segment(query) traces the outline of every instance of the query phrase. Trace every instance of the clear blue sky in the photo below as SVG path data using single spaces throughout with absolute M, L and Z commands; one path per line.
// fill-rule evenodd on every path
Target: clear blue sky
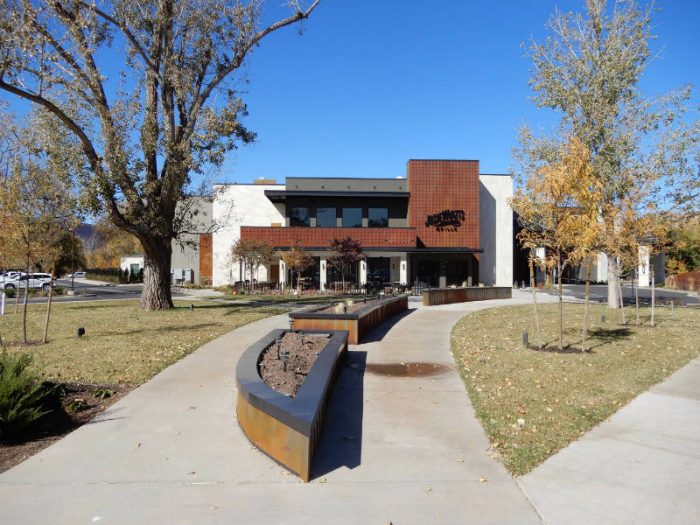
M 482 173 L 507 173 L 518 129 L 524 122 L 536 129 L 551 129 L 555 123 L 552 112 L 534 109 L 528 84 L 530 64 L 523 46 L 532 38 L 544 40 L 546 22 L 556 6 L 563 10 L 582 10 L 584 0 L 440 0 L 323 0 L 299 36 L 297 27 L 286 28 L 268 37 L 252 55 L 245 68 L 248 83 L 241 84 L 250 114 L 244 123 L 258 134 L 258 141 L 230 153 L 224 166 L 213 174 L 219 182 L 249 182 L 258 177 L 273 178 L 282 183 L 285 176 L 340 176 L 393 177 L 405 175 L 405 162 L 411 158 L 479 159 Z M 695 87 L 693 100 L 697 107 L 700 100 L 700 0 L 658 0 L 652 47 L 657 56 L 641 83 L 645 95 L 657 95 L 691 82 Z M 269 0 L 267 18 L 287 14 L 284 0 Z M 14 111 L 23 114 L 27 106 L 4 92 L 0 98 L 10 101 Z M 108 71 L 113 67 L 109 51 L 98 57 Z
M 580 10 L 584 1 L 560 1 L 532 0 L 488 1 L 446 0 L 434 3 L 423 0 L 324 0 L 305 26 L 303 37 L 294 30 L 283 31 L 266 40 L 252 56 L 247 68 L 249 116 L 245 123 L 258 134 L 258 142 L 232 152 L 218 178 L 227 181 L 248 182 L 257 177 L 275 178 L 281 182 L 285 176 L 344 176 L 393 177 L 403 175 L 408 158 L 453 158 L 480 159 L 482 173 L 507 173 L 519 125 L 526 122 L 536 128 L 551 128 L 553 114 L 533 108 L 528 81 L 530 64 L 521 45 L 531 38 L 544 39 L 546 22 L 556 5 L 563 10 Z M 645 95 L 655 95 L 691 82 L 695 87 L 694 102 L 700 101 L 700 3 L 696 0 L 660 0 L 654 22 L 657 38 L 652 45 L 659 54 L 641 83 Z

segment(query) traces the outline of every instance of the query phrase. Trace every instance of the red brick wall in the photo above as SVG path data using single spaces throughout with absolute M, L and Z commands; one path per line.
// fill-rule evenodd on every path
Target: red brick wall
M 420 242 L 427 247 L 460 247 L 479 248 L 479 161 L 410 160 L 407 167 L 410 197 L 409 202 L 409 225 L 415 228 Z M 426 220 L 429 215 L 438 214 L 444 210 L 463 210 L 466 216 L 461 226 L 444 228 L 442 232 L 434 226 L 426 226 Z
M 212 255 L 213 251 L 212 234 L 199 234 L 199 260 L 200 282 L 199 284 L 205 284 L 206 281 L 211 282 L 212 276 Z
M 393 247 L 416 247 L 416 230 L 412 228 L 326 228 L 304 227 L 261 227 L 241 226 L 241 239 L 261 239 L 276 247 L 288 247 L 292 246 L 309 247 L 327 247 L 334 238 L 343 238 L 348 236 L 361 242 L 363 247 Z

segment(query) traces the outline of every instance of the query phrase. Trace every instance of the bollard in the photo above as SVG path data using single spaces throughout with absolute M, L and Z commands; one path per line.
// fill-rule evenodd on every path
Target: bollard
M 4 291 L 3 291 L 1 300 L 0 309 L 0 315 L 5 315 L 6 294 Z
M 522 342 L 523 346 L 527 348 L 529 345 L 529 336 L 528 331 L 524 331 L 523 333 L 522 331 Z

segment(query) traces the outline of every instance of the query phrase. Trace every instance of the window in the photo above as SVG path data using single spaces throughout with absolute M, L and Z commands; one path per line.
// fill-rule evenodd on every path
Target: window
M 342 227 L 362 227 L 362 208 L 343 208 L 342 221 Z
M 388 227 L 389 223 L 388 216 L 388 208 L 368 208 L 368 226 L 381 228 Z
M 310 227 L 310 211 L 308 207 L 290 207 L 289 212 L 290 226 L 295 227 Z
M 336 208 L 332 207 L 317 208 L 316 221 L 316 227 L 337 227 L 336 216 Z

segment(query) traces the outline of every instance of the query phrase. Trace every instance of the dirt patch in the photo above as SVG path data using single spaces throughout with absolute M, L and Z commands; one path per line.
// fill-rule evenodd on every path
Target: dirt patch
M 378 299 L 363 299 L 358 301 L 349 301 L 337 303 L 317 311 L 320 313 L 327 313 L 336 314 L 353 313 L 369 305 L 377 304 Z
M 0 444 L 0 474 L 34 455 L 92 419 L 128 393 L 134 387 L 123 385 L 102 385 L 70 383 L 59 388 L 50 413 L 44 417 L 31 434 L 27 434 L 21 441 Z
M 448 372 L 451 368 L 442 364 L 419 362 L 410 362 L 406 363 L 384 363 L 366 364 L 365 371 L 377 375 L 392 377 L 404 377 L 409 378 L 424 377 L 438 375 Z
M 263 352 L 259 367 L 261 377 L 265 383 L 276 391 L 293 398 L 301 386 L 317 358 L 318 355 L 328 342 L 330 334 L 306 334 L 294 332 L 285 332 L 278 344 L 274 343 Z

